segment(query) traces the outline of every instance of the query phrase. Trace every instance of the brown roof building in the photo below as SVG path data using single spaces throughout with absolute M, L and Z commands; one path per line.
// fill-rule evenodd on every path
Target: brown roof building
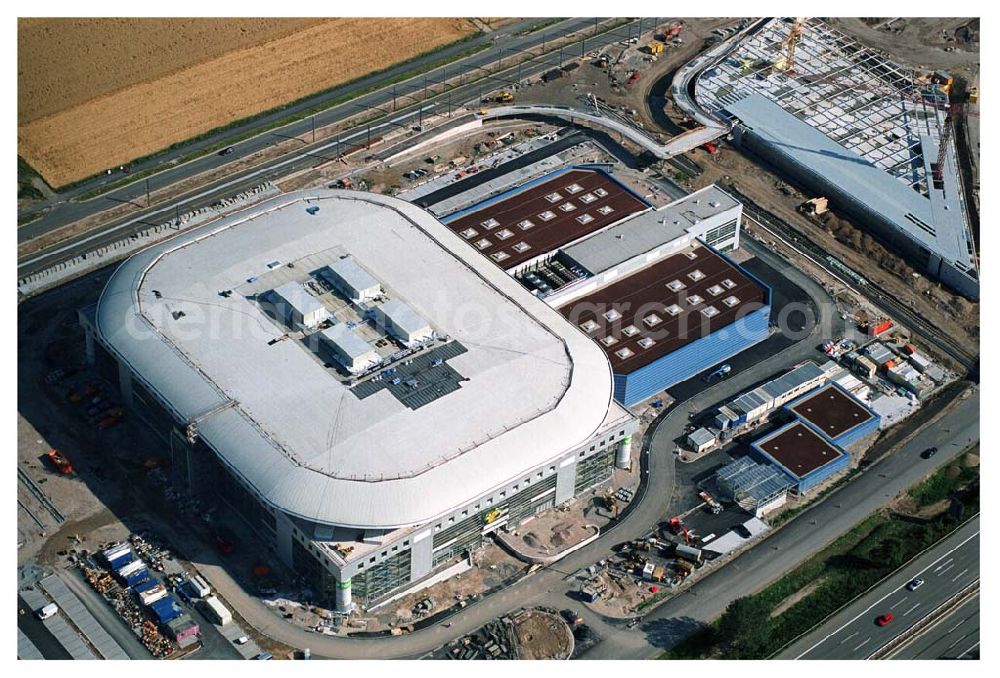
M 649 209 L 648 205 L 625 187 L 603 172 L 589 169 L 572 169 L 537 184 L 513 190 L 473 207 L 445 220 L 446 226 L 499 266 L 508 269 L 547 253 L 630 216 Z
M 871 412 L 854 399 L 835 386 L 830 384 L 796 402 L 789 407 L 799 418 L 812 424 L 830 438 L 834 439 L 875 417 Z
M 801 494 L 811 489 L 839 471 L 847 469 L 851 457 L 838 447 L 827 440 L 808 425 L 800 421 L 795 421 L 753 443 L 752 447 L 775 465 L 795 482 L 797 491 Z
M 766 289 L 708 247 L 696 246 L 657 262 L 627 277 L 573 301 L 559 309 L 566 318 L 600 344 L 608 356 L 615 374 L 631 373 L 695 341 L 734 323 L 740 317 L 767 304 Z

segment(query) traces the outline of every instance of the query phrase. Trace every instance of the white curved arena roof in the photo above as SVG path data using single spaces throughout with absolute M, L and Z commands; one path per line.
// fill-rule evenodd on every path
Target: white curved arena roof
M 198 434 L 239 475 L 276 508 L 313 522 L 381 530 L 426 522 L 565 454 L 594 435 L 612 406 L 611 368 L 599 347 L 420 208 L 394 198 L 357 192 L 317 190 L 286 194 L 151 247 L 128 260 L 112 276 L 97 306 L 97 328 L 103 340 L 182 421 L 197 421 Z M 413 410 L 384 390 L 361 400 L 296 340 L 272 341 L 287 330 L 262 312 L 252 296 L 290 279 L 302 280 L 347 253 L 357 258 L 392 295 L 397 295 L 429 321 L 438 333 L 459 341 L 468 351 L 446 361 L 465 378 L 459 389 Z

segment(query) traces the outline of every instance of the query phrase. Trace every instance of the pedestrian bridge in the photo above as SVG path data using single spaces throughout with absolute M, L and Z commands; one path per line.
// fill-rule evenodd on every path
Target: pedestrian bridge
M 486 119 L 532 115 L 555 117 L 574 123 L 583 122 L 617 133 L 661 159 L 667 159 L 684 153 L 729 133 L 729 127 L 720 125 L 700 127 L 683 133 L 662 144 L 636 128 L 620 120 L 595 113 L 564 106 L 523 104 L 525 105 L 501 106 L 485 110 L 485 114 L 479 117 Z

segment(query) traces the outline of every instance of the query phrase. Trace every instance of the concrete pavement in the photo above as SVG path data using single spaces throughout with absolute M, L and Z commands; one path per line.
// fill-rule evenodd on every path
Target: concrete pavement
M 951 599 L 979 578 L 979 545 L 980 521 L 977 517 L 893 574 L 866 594 L 833 615 L 818 627 L 797 640 L 777 655 L 781 659 L 865 659 L 895 638 L 907 632 L 939 606 Z M 875 618 L 890 612 L 895 618 L 883 628 L 875 624 Z M 914 591 L 906 590 L 907 583 L 919 578 L 925 583 Z

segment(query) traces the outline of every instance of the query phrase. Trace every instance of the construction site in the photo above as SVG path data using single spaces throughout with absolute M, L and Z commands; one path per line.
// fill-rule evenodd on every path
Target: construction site
M 595 656 L 639 637 L 641 620 L 754 550 L 818 498 L 863 474 L 866 467 L 946 409 L 978 376 L 978 24 L 965 19 L 656 19 L 572 21 L 573 32 L 498 34 L 469 71 L 375 91 L 385 100 L 335 119 L 298 121 L 295 135 L 216 147 L 202 172 L 172 184 L 134 183 L 135 199 L 20 243 L 23 255 L 43 259 L 66 246 L 66 260 L 19 276 L 18 454 L 19 655 L 55 658 L 271 659 L 352 656 L 368 641 L 394 656 L 446 659 L 560 659 Z M 183 202 L 189 191 L 233 176 L 205 205 Z M 116 230 L 88 245 L 63 245 L 113 222 Z M 890 49 L 894 41 L 917 36 L 928 44 Z M 514 40 L 538 47 L 503 51 Z

